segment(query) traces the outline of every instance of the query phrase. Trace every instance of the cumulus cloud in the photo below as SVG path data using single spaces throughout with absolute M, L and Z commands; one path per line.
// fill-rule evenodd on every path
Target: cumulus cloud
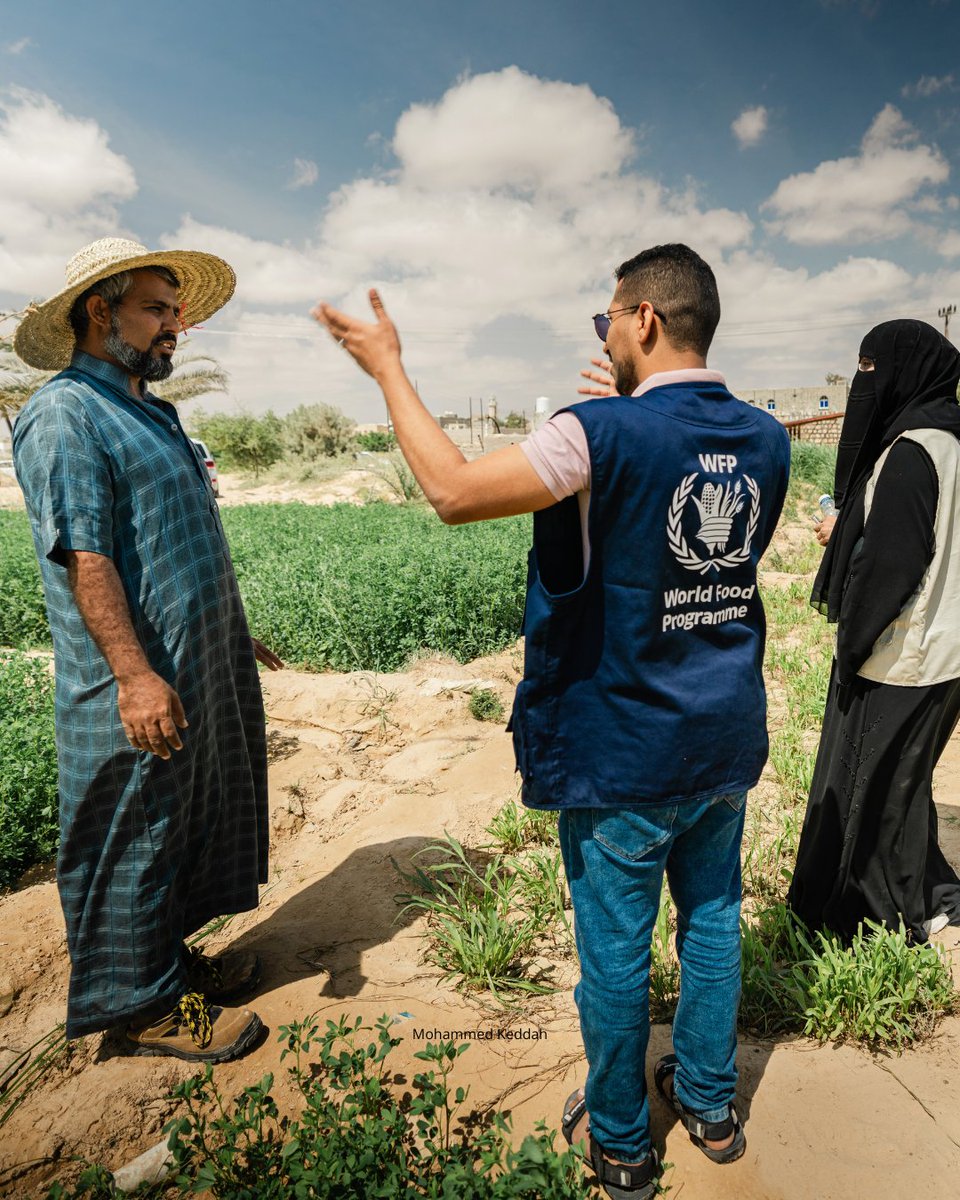
M 464 78 L 434 105 L 414 105 L 399 118 L 392 145 L 406 182 L 413 187 L 452 190 L 475 188 L 496 191 L 502 188 L 564 193 L 581 190 L 589 181 L 618 174 L 635 150 L 635 135 L 621 124 L 611 103 L 595 94 L 588 86 L 543 80 L 515 68 Z
M 138 188 L 130 162 L 110 149 L 106 132 L 94 121 L 67 114 L 49 98 L 22 90 L 11 90 L 0 98 L 0 280 L 6 290 L 34 295 L 56 291 L 62 284 L 65 262 L 82 244 L 121 231 L 117 204 L 132 197 Z
M 773 216 L 768 227 L 797 244 L 857 243 L 894 238 L 907 232 L 912 227 L 912 205 L 921 200 L 924 190 L 947 181 L 950 166 L 937 148 L 920 142 L 918 133 L 894 105 L 888 104 L 879 112 L 864 136 L 859 155 L 822 162 L 812 171 L 794 175 L 783 181 L 762 207 Z
M 295 190 L 315 184 L 319 176 L 319 170 L 317 165 L 312 159 L 294 158 L 293 173 L 286 186 L 290 190 Z
M 399 118 L 392 144 L 397 166 L 384 177 L 362 177 L 333 193 L 312 238 L 298 245 L 257 241 L 239 233 L 186 220 L 163 244 L 189 245 L 219 253 L 236 267 L 243 318 L 270 305 L 306 305 L 321 297 L 364 312 L 368 284 L 382 286 L 387 304 L 402 326 L 411 367 L 459 394 L 481 365 L 485 377 L 502 372 L 501 386 L 538 393 L 537 379 L 545 367 L 525 357 L 531 335 L 559 361 L 570 392 L 583 351 L 594 352 L 589 316 L 610 301 L 613 267 L 647 243 L 688 239 L 710 259 L 749 241 L 753 225 L 745 214 L 704 205 L 692 186 L 672 190 L 634 168 L 635 136 L 623 127 L 609 103 L 585 87 L 544 81 L 513 68 L 460 80 L 435 104 L 414 106 Z M 266 352 L 282 355 L 294 348 L 279 341 Z M 346 370 L 343 386 L 363 387 Z M 512 340 L 506 330 L 524 331 Z
M 955 76 L 951 74 L 941 76 L 933 76 L 923 75 L 915 83 L 906 85 L 901 90 L 901 95 L 905 98 L 919 97 L 927 98 L 945 91 L 955 91 Z
M 543 393 L 558 406 L 576 399 L 577 369 L 599 350 L 589 316 L 610 303 L 613 267 L 646 245 L 681 239 L 702 252 L 718 273 L 725 315 L 711 360 L 739 387 L 808 382 L 842 366 L 875 319 L 925 311 L 928 295 L 947 296 L 954 276 L 946 271 L 919 286 L 901 266 L 880 257 L 849 257 L 820 271 L 785 267 L 756 245 L 756 229 L 748 214 L 710 205 L 694 180 L 672 187 L 637 157 L 637 135 L 622 124 L 609 102 L 586 87 L 546 81 L 513 68 L 458 80 L 436 103 L 414 106 L 401 116 L 389 144 L 395 157 L 389 170 L 354 179 L 327 198 L 309 238 L 275 241 L 182 215 L 159 243 L 219 253 L 238 270 L 238 295 L 223 313 L 189 336 L 192 345 L 219 358 L 231 373 L 230 396 L 202 399 L 203 406 L 285 410 L 321 398 L 365 421 L 383 413 L 377 390 L 305 313 L 321 297 L 359 314 L 368 312 L 367 286 L 379 285 L 404 338 L 406 364 L 432 412 L 466 407 L 465 397 L 497 395 L 505 411 L 529 407 Z M 14 293 L 47 294 L 61 285 L 64 262 L 85 240 L 121 231 L 122 204 L 137 190 L 133 168 L 110 148 L 106 132 L 94 123 L 67 114 L 45 97 L 9 94 L 0 111 L 0 283 Z M 890 107 L 874 121 L 854 162 L 864 165 L 878 157 L 907 173 L 897 154 L 907 155 L 913 179 L 943 174 L 946 166 Z M 916 201 L 935 198 L 928 183 L 909 187 L 901 181 L 887 205 L 917 218 Z M 802 206 L 770 211 L 780 222 L 810 215 Z M 870 192 L 853 205 L 870 211 Z M 945 217 L 933 210 L 922 218 L 931 224 Z M 952 198 L 940 195 L 940 209 L 950 210 Z M 940 253 L 954 252 L 948 236 Z
M 3 44 L 3 52 L 9 55 L 15 56 L 19 56 L 28 48 L 36 44 L 30 37 L 24 37 L 15 41 Z
M 743 110 L 733 122 L 731 128 L 741 147 L 749 147 L 757 144 L 761 139 L 766 131 L 768 123 L 768 112 L 765 106 L 761 105 Z

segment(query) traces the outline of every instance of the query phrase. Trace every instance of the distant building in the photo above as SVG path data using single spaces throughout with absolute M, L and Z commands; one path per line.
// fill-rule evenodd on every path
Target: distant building
M 789 421 L 816 416 L 840 414 L 845 411 L 849 384 L 841 383 L 808 387 L 753 389 L 734 389 L 734 394 L 740 399 L 756 407 L 763 408 L 782 421 Z

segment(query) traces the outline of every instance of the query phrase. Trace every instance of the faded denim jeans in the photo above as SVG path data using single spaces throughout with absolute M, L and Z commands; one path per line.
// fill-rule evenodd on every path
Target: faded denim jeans
M 680 1063 L 674 1081 L 675 1093 L 684 1105 L 708 1121 L 724 1120 L 736 1087 L 736 1019 L 740 993 L 740 855 L 746 795 L 741 793 L 698 801 L 620 809 L 564 809 L 559 816 L 560 842 L 573 905 L 581 979 L 575 990 L 589 1072 L 585 1092 L 593 1136 L 609 1155 L 632 1163 L 643 1159 L 650 1147 L 645 1061 L 649 1035 L 649 977 L 652 934 L 658 911 L 664 870 L 677 911 L 677 945 L 681 968 L 680 998 L 673 1025 L 673 1046 Z

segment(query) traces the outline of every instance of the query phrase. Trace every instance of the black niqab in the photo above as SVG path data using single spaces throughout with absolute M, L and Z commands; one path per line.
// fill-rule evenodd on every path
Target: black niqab
M 858 371 L 853 382 L 841 431 L 834 491 L 840 514 L 821 562 L 810 602 L 832 622 L 836 622 L 852 556 L 864 530 L 864 491 L 879 456 L 898 436 L 911 429 L 928 428 L 945 430 L 960 438 L 960 404 L 956 393 L 960 379 L 960 351 L 929 324 L 914 320 L 896 320 L 879 324 L 861 342 L 860 355 L 874 360 L 874 372 Z

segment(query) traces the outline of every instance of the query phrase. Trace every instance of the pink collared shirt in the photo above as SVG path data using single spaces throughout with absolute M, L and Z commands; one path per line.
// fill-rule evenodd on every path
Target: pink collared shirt
M 585 569 L 589 566 L 590 550 L 588 524 L 591 482 L 591 466 L 588 446 L 583 427 L 573 413 L 563 412 L 550 418 L 541 428 L 519 445 L 544 485 L 558 501 L 577 494 L 579 506 Z M 725 378 L 720 372 L 703 368 L 689 368 L 657 373 L 647 378 L 631 395 L 637 397 L 657 387 L 677 383 L 717 383 L 726 386 Z

